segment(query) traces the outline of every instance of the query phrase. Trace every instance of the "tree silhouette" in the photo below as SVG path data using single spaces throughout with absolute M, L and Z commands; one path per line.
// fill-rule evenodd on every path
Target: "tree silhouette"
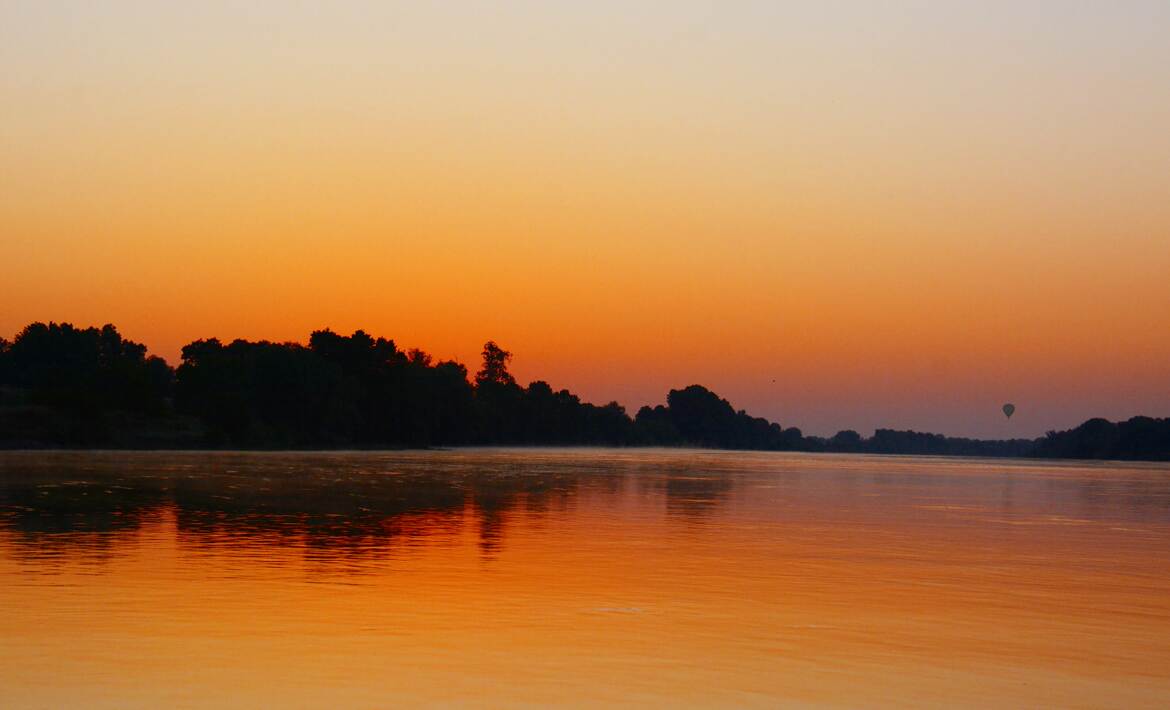
M 476 377 L 476 386 L 491 384 L 507 387 L 515 384 L 515 380 L 506 367 L 512 358 L 512 353 L 502 349 L 493 341 L 489 340 L 484 344 L 482 354 L 483 361 L 482 366 Z
M 825 440 L 746 413 L 700 384 L 668 392 L 665 405 L 643 406 L 632 419 L 617 401 L 599 407 L 539 379 L 522 388 L 508 370 L 512 355 L 492 340 L 484 344 L 482 366 L 471 383 L 462 363 L 436 360 L 421 349 L 400 350 L 394 341 L 358 330 L 346 337 L 326 328 L 310 333 L 308 344 L 237 340 L 225 344 L 215 338 L 196 340 L 183 347 L 181 364 L 174 370 L 140 344 L 123 338 L 113 325 L 80 329 L 66 323 L 31 323 L 11 340 L 0 338 L 0 446 L 76 446 L 296 448 L 385 447 L 475 444 L 640 445 L 905 454 L 1170 459 L 1170 419 L 1136 417 L 1119 424 L 1095 418 L 1073 429 L 1033 440 L 986 441 L 880 428 L 868 439 L 849 429 Z

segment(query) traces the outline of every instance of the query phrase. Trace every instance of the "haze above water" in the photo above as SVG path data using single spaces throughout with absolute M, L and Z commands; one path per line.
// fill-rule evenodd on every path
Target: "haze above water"
M 0 453 L 0 685 L 6 707 L 314 706 L 622 704 L 644 706 L 980 706 L 1155 707 L 1170 704 L 1170 470 L 1169 466 L 649 450 L 462 450 L 394 453 Z

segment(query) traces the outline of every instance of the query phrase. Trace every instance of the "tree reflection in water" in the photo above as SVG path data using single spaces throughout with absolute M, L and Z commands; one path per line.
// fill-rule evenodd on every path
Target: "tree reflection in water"
M 387 553 L 394 546 L 458 536 L 467 525 L 475 525 L 482 556 L 492 558 L 504 545 L 509 518 L 518 513 L 538 521 L 550 511 L 571 507 L 582 493 L 610 497 L 626 494 L 664 496 L 670 513 L 698 514 L 719 503 L 731 488 L 731 478 L 670 469 L 656 471 L 655 484 L 631 489 L 627 478 L 651 473 L 620 459 L 600 465 L 582 466 L 579 460 L 536 451 L 531 454 L 512 452 L 302 453 L 177 453 L 67 452 L 6 454 L 0 483 L 0 527 L 15 555 L 41 564 L 65 556 L 97 563 L 117 553 L 120 545 L 132 545 L 147 524 L 172 519 L 178 543 L 191 551 L 266 546 L 297 547 L 307 557 L 322 562 Z

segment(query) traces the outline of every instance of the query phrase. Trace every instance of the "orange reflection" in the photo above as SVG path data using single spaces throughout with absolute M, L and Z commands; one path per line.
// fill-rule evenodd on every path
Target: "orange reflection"
M 1158 705 L 1170 690 L 1163 670 L 1170 661 L 1170 576 L 1165 471 L 1155 466 L 1089 467 L 810 455 L 507 451 L 400 454 L 178 454 L 6 455 L 0 459 L 0 604 L 11 611 L 0 619 L 0 678 L 13 705 L 302 704 L 502 704 L 815 705 Z

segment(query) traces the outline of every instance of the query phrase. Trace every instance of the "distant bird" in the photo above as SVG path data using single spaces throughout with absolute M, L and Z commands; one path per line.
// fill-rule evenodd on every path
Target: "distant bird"
M 1007 418 L 1010 419 L 1014 413 L 1016 408 L 1014 404 L 1010 403 L 1007 403 L 1002 406 L 1002 410 Z

